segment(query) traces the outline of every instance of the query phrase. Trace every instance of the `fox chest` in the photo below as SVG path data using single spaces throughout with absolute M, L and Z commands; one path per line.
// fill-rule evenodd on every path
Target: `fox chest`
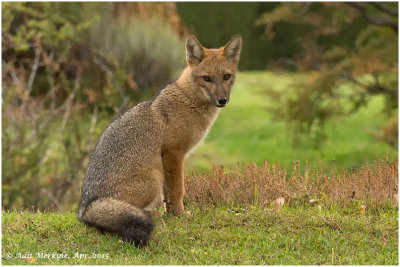
M 206 118 L 196 117 L 184 120 L 180 120 L 185 123 L 176 124 L 171 127 L 168 136 L 168 143 L 175 148 L 177 148 L 184 153 L 188 153 L 190 151 L 206 137 L 209 131 L 217 116 L 217 113 L 214 116 Z

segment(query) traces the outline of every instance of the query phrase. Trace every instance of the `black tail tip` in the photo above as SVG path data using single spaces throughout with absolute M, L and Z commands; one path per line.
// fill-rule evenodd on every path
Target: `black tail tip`
M 130 222 L 125 228 L 122 234 L 122 239 L 132 244 L 133 244 L 138 247 L 143 247 L 147 245 L 154 227 L 154 226 L 153 222 L 149 219 L 145 220 L 137 218 L 135 220 Z

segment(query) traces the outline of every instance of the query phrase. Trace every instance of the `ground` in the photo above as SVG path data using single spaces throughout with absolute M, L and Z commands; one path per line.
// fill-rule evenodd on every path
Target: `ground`
M 333 205 L 328 203 L 285 205 L 281 207 L 261 207 L 253 206 L 235 207 L 217 206 L 201 207 L 190 203 L 186 206 L 191 212 L 190 216 L 175 216 L 167 215 L 155 221 L 155 229 L 148 247 L 140 249 L 123 242 L 116 236 L 109 234 L 103 234 L 78 222 L 74 212 L 56 213 L 3 212 L 2 221 L 3 228 L 2 265 L 33 264 L 64 264 L 155 265 L 207 265 L 226 264 L 267 265 L 271 264 L 298 265 L 340 264 L 353 265 L 398 265 L 398 210 L 389 204 L 378 207 L 374 206 L 364 209 L 361 203 L 356 202 L 346 205 Z

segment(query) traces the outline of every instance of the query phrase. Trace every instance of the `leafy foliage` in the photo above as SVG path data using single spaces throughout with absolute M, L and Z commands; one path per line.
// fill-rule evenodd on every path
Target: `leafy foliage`
M 324 138 L 323 127 L 326 121 L 334 116 L 347 114 L 353 112 L 368 102 L 370 96 L 380 94 L 386 96 L 386 112 L 389 117 L 397 117 L 398 104 L 397 100 L 398 92 L 397 87 L 398 57 L 397 53 L 398 43 L 397 28 L 392 25 L 397 24 L 397 3 L 381 4 L 374 3 L 358 5 L 339 3 L 282 3 L 272 11 L 264 13 L 257 22 L 266 25 L 267 36 L 274 38 L 275 34 L 284 34 L 273 32 L 274 25 L 282 22 L 302 25 L 308 28 L 307 33 L 298 37 L 302 50 L 291 63 L 295 65 L 297 69 L 313 71 L 307 82 L 293 85 L 285 95 L 272 94 L 279 106 L 272 110 L 278 117 L 286 119 L 293 127 L 296 134 L 293 141 L 294 147 L 299 146 L 299 134 L 314 135 L 316 146 L 320 145 Z M 390 144 L 397 146 L 397 141 L 395 145 L 391 140 Z M 397 131 L 390 135 L 397 135 Z M 382 136 L 383 141 L 387 138 Z M 383 21 L 388 23 L 379 23 Z
M 138 101 L 144 94 L 154 91 L 156 86 L 171 78 L 184 61 L 183 42 L 174 23 L 167 20 L 176 15 L 175 6 L 170 3 L 101 3 L 15 2 L 2 5 L 3 22 L 2 33 L 3 72 L 2 139 L 2 169 L 3 207 L 7 209 L 13 208 L 32 207 L 39 209 L 63 210 L 65 205 L 77 204 L 79 197 L 79 188 L 85 172 L 89 156 L 94 147 L 97 137 L 105 127 L 105 123 L 125 110 L 130 102 Z

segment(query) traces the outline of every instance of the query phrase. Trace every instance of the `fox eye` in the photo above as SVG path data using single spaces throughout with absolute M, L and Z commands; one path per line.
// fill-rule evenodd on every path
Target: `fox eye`
M 225 74 L 223 77 L 224 80 L 228 80 L 231 76 L 230 74 Z
M 208 76 L 204 76 L 202 77 L 204 81 L 209 82 L 211 82 L 211 78 Z

